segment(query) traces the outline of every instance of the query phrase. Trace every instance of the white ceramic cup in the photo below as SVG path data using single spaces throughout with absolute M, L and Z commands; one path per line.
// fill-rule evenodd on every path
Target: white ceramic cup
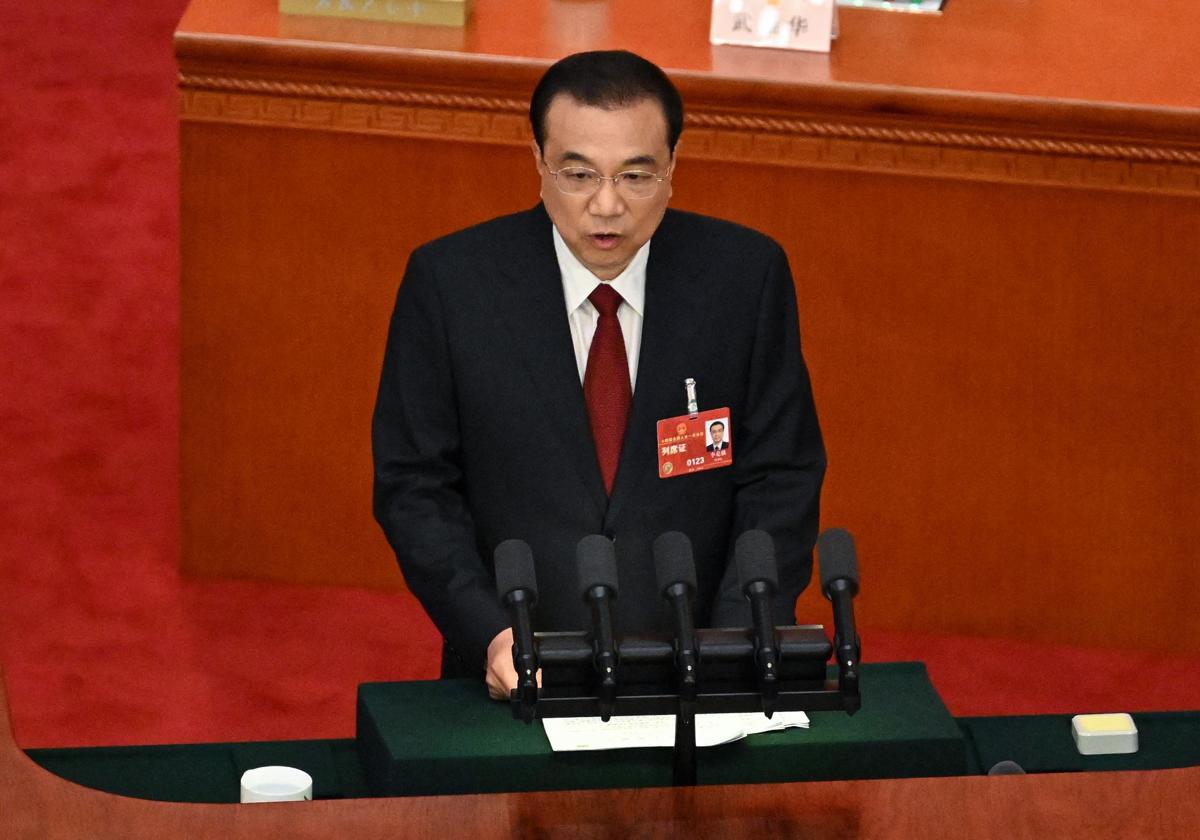
M 309 774 L 299 769 L 283 766 L 266 766 L 248 770 L 242 775 L 240 801 L 244 803 L 293 801 L 312 800 L 313 782 Z

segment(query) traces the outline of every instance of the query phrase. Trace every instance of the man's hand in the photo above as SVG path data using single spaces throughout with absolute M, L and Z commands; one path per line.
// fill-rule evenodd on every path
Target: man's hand
M 489 644 L 487 651 L 486 681 L 490 697 L 497 700 L 508 700 L 511 691 L 517 687 L 517 675 L 513 662 L 512 650 L 513 642 L 513 633 L 511 627 L 497 634 Z
M 490 698 L 498 700 L 509 700 L 511 691 L 517 687 L 518 678 L 513 662 L 512 648 L 513 644 L 513 635 L 511 627 L 498 633 L 489 644 L 487 651 L 487 660 L 486 681 Z M 541 686 L 541 668 L 536 673 L 537 684 Z

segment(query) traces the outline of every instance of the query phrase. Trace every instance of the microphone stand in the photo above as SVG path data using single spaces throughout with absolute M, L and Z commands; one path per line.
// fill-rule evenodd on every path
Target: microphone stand
M 617 670 L 618 664 L 610 611 L 605 606 L 606 591 L 604 586 L 595 586 L 588 590 L 587 598 L 591 606 L 594 634 L 594 665 L 600 680 L 598 693 L 601 719 L 606 723 L 614 713 L 617 696 Z
M 695 723 L 696 704 L 694 700 L 685 700 L 681 694 L 679 699 L 676 714 L 675 744 L 673 750 L 673 786 L 695 786 L 697 782 L 697 753 Z
M 676 625 L 680 630 L 676 653 L 676 665 L 678 673 L 678 695 L 673 763 L 673 783 L 677 786 L 695 786 L 697 777 L 696 737 L 695 722 L 698 692 L 698 653 L 693 630 L 694 626 L 688 589 L 685 584 L 677 583 L 668 588 L 668 592 L 674 605 L 676 616 Z
M 518 686 L 512 692 L 514 703 L 514 710 L 519 718 L 529 724 L 535 717 L 538 696 L 538 686 L 536 676 L 538 665 L 532 625 L 528 609 L 519 609 L 517 604 L 523 605 L 530 600 L 523 590 L 514 590 L 509 596 L 513 606 L 511 611 L 514 628 L 514 643 L 512 649 L 513 663 L 518 676 Z
M 673 607 L 676 636 L 625 637 L 614 645 L 612 621 L 608 613 L 609 586 L 586 584 L 583 594 L 592 607 L 594 632 L 542 632 L 529 639 L 528 609 L 522 609 L 523 590 L 510 593 L 516 623 L 514 652 L 521 683 L 510 695 L 514 716 L 529 723 L 536 714 L 544 718 L 675 714 L 673 781 L 676 786 L 697 785 L 696 715 L 700 713 L 799 711 L 844 711 L 852 715 L 862 706 L 859 688 L 859 642 L 854 625 L 852 598 L 858 589 L 850 535 L 834 530 L 831 553 L 835 575 L 824 587 L 833 605 L 835 636 L 832 644 L 821 627 L 774 627 L 769 602 L 775 574 L 772 550 L 766 533 L 746 532 L 738 543 L 739 576 L 757 573 L 766 577 L 751 577 L 744 590 L 752 605 L 754 628 L 695 629 L 691 600 L 696 584 L 690 544 L 683 533 L 669 531 L 656 539 L 654 549 L 659 589 Z M 580 545 L 581 566 L 590 580 L 598 570 L 615 581 L 615 571 L 604 567 L 612 546 L 591 541 Z M 839 677 L 830 680 L 826 664 L 834 653 Z M 529 667 L 542 667 L 543 685 L 538 690 Z M 619 661 L 622 675 L 619 682 L 614 671 Z
M 762 701 L 762 712 L 770 719 L 773 715 L 778 695 L 778 652 L 775 641 L 775 628 L 771 617 L 769 597 L 771 593 L 766 582 L 759 580 L 751 583 L 749 587 L 753 594 L 767 596 L 751 599 L 751 607 L 756 641 L 755 662 L 758 673 L 758 680 Z
M 856 630 L 852 602 L 854 590 L 848 580 L 838 579 L 831 582 L 828 588 L 830 599 L 833 605 L 835 654 L 839 665 L 839 686 L 844 693 L 858 698 L 860 643 Z
M 763 699 L 755 661 L 756 637 L 751 628 L 696 629 L 690 638 L 680 640 L 666 634 L 625 637 L 615 646 L 624 677 L 611 712 L 616 715 L 676 715 L 672 779 L 677 787 L 697 784 L 696 714 L 762 711 Z M 778 672 L 774 690 L 776 711 L 844 711 L 852 715 L 861 706 L 857 681 L 829 677 L 826 666 L 835 648 L 820 627 L 774 627 Z M 538 663 L 542 666 L 543 682 L 536 700 L 536 717 L 598 717 L 607 705 L 602 700 L 593 639 L 585 632 L 535 632 Z M 511 696 L 513 717 L 522 720 L 527 709 L 515 690 Z

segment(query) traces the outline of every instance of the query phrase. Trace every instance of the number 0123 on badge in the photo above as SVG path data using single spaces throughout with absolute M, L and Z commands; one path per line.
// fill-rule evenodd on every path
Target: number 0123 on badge
M 832 39 L 837 37 L 836 0 L 713 0 L 710 42 L 715 45 L 739 45 L 822 52 L 830 52 Z
M 687 415 L 659 420 L 657 426 L 659 477 L 665 479 L 688 475 L 697 472 L 731 466 L 733 462 L 733 443 L 731 433 L 730 412 L 728 408 L 717 408 L 698 413 L 694 416 Z

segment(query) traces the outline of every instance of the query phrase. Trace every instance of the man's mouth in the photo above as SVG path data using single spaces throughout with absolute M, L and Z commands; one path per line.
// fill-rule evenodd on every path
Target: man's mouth
M 609 249 L 615 247 L 621 240 L 621 235 L 614 233 L 596 233 L 589 236 L 595 246 L 602 249 Z

